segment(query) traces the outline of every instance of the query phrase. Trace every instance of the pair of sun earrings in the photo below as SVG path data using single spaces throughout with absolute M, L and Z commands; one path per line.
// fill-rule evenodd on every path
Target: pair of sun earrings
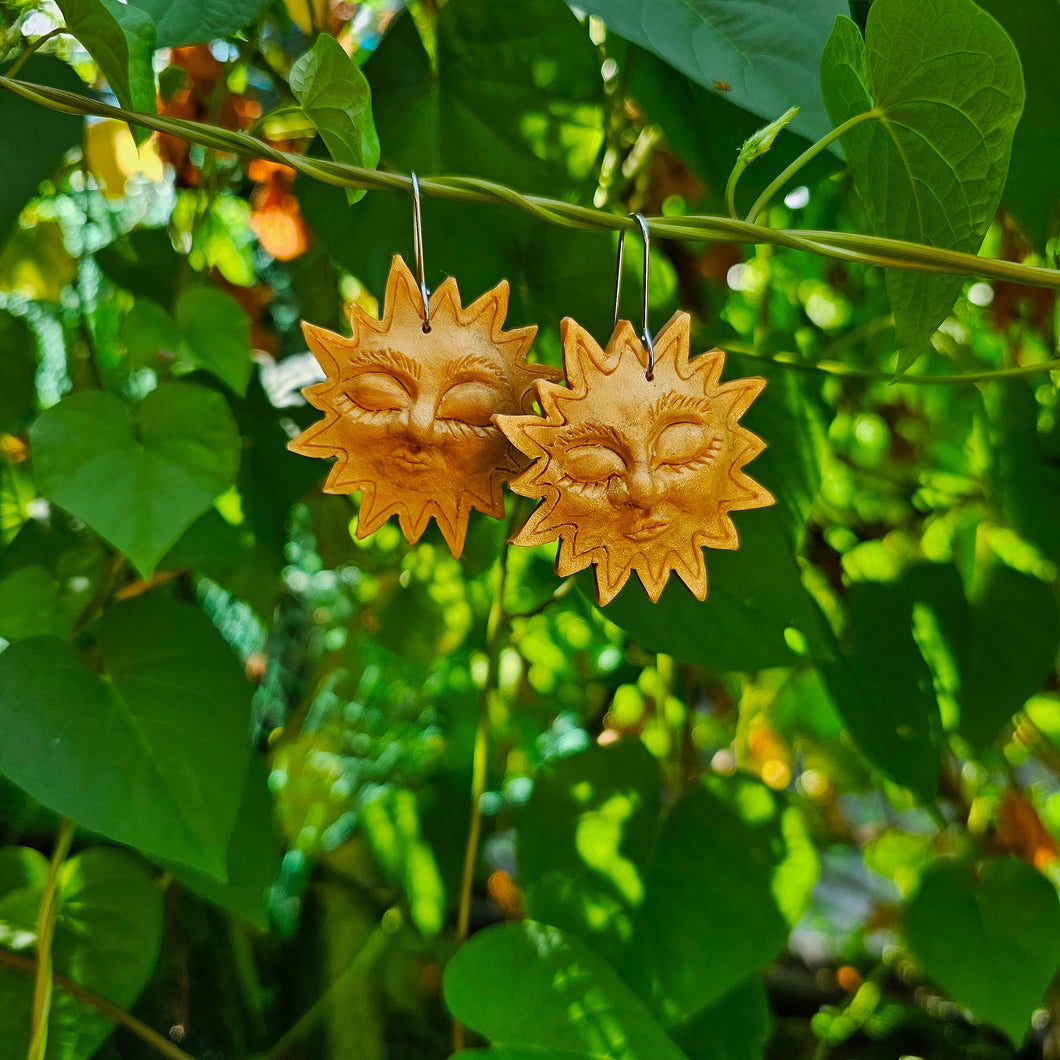
M 419 182 L 411 175 L 415 276 L 399 255 L 392 259 L 380 320 L 353 305 L 349 338 L 305 322 L 302 330 L 327 379 L 302 391 L 324 416 L 290 443 L 291 450 L 312 457 L 336 457 L 324 487 L 326 493 L 361 493 L 357 537 L 369 536 L 395 513 L 406 539 L 416 542 L 433 516 L 454 557 L 462 553 L 471 508 L 503 518 L 503 483 L 517 494 L 542 501 L 511 543 L 529 546 L 560 540 L 555 572 L 563 578 L 595 564 L 597 602 L 609 603 L 635 570 L 651 599 L 656 602 L 673 570 L 700 601 L 708 591 L 703 548 L 736 549 L 739 541 L 729 512 L 773 504 L 772 495 L 742 470 L 766 445 L 737 422 L 766 383 L 761 377 L 719 382 L 726 355 L 718 348 L 690 358 L 690 315 L 678 311 L 654 338 L 647 327 L 649 227 L 637 213 L 644 248 L 643 320 L 639 337 L 629 321 L 618 319 L 624 230 L 619 237 L 613 333 L 603 347 L 571 317 L 561 321 L 564 372 L 526 360 L 537 326 L 504 330 L 510 288 L 505 280 L 465 308 L 452 276 L 429 294 L 424 277 Z

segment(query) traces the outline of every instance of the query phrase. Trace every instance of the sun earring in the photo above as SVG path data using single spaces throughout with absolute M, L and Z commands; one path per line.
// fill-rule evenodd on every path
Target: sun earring
M 327 379 L 302 391 L 309 402 L 326 415 L 288 444 L 291 450 L 312 457 L 337 457 L 323 489 L 331 494 L 361 492 L 357 537 L 367 537 L 395 513 L 406 539 L 416 542 L 433 516 L 454 557 L 462 553 L 471 508 L 499 518 L 504 512 L 502 484 L 528 464 L 492 422 L 495 415 L 531 412 L 534 381 L 558 375 L 553 369 L 525 361 L 537 327 L 531 326 L 503 331 L 510 288 L 505 280 L 464 309 L 455 279 L 449 277 L 430 295 L 424 277 L 419 182 L 412 174 L 415 277 L 400 256 L 393 256 L 380 320 L 355 305 L 351 313 L 351 338 L 303 322 L 305 337 Z
M 538 545 L 561 539 L 555 569 L 562 578 L 595 564 L 597 602 L 604 606 L 617 594 L 635 570 L 653 602 L 657 600 L 673 570 L 700 601 L 707 596 L 707 569 L 701 548 L 737 549 L 738 535 L 729 512 L 772 505 L 773 496 L 741 469 L 765 448 L 765 443 L 737 422 L 766 384 L 760 377 L 719 382 L 726 354 L 717 348 L 690 359 L 690 315 L 678 311 L 653 340 L 648 327 L 649 231 L 643 215 L 633 213 L 644 243 L 643 317 L 640 337 L 628 320 L 618 321 L 624 231 L 620 233 L 613 332 L 604 349 L 574 319 L 563 319 L 561 331 L 567 387 L 544 379 L 535 385 L 543 415 L 499 415 L 494 422 L 532 465 L 509 484 L 514 493 L 543 500 L 511 542 L 520 545 Z

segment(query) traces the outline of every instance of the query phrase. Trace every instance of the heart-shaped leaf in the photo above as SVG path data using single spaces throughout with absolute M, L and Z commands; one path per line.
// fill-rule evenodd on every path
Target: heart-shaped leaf
M 6 236 L 28 200 L 37 193 L 39 182 L 51 173 L 68 150 L 81 142 L 82 119 L 78 116 L 48 110 L 10 92 L 1 92 L 0 97 L 0 125 L 9 144 L 18 144 L 18 150 L 0 151 L 0 242 Z M 28 81 L 76 92 L 83 91 L 83 83 L 68 65 L 52 57 L 37 54 L 31 57 L 20 71 L 20 76 Z
M 1060 65 L 1056 60 L 1056 43 L 1060 38 L 1060 5 L 1054 0 L 980 0 L 980 6 L 995 16 L 1012 38 L 1019 52 L 1027 91 L 1026 105 L 1014 137 L 1011 163 L 1003 197 L 1006 207 L 1013 212 L 1026 233 L 1039 248 L 1043 249 L 1050 219 L 1060 200 L 1060 184 L 1054 179 L 1043 179 L 1043 175 L 1060 172 Z
M 535 778 L 533 793 L 519 817 L 519 874 L 529 916 L 557 926 L 589 942 L 606 959 L 618 963 L 632 931 L 632 917 L 643 899 L 643 878 L 660 809 L 659 764 L 639 740 L 623 740 L 606 747 L 595 746 L 547 763 Z
M 379 163 L 380 145 L 371 110 L 371 92 L 365 76 L 336 40 L 327 33 L 321 33 L 311 49 L 293 64 L 290 76 L 290 86 L 302 109 L 317 130 L 335 160 L 373 169 Z M 348 189 L 348 201 L 352 204 L 364 196 L 364 190 Z
M 151 113 L 155 112 L 155 83 L 152 62 L 157 39 L 153 18 L 140 8 L 113 0 L 56 0 L 65 18 L 67 31 L 78 39 L 96 62 L 121 105 L 126 108 Z M 134 133 L 139 137 L 146 137 L 149 133 L 134 127 Z
M 680 1060 L 683 1056 L 642 1003 L 605 962 L 585 944 L 554 927 L 529 920 L 489 928 L 474 935 L 447 965 L 444 978 L 445 1000 L 457 1019 L 499 1046 L 499 1056 L 533 1056 L 526 1047 L 536 1047 L 548 1056 L 608 1057 L 612 1060 Z
M 168 549 L 235 479 L 239 464 L 240 442 L 237 426 L 222 396 L 201 386 L 180 383 L 161 386 L 146 397 L 135 416 L 117 396 L 99 391 L 74 394 L 39 416 L 30 431 L 36 479 L 42 494 L 85 522 L 125 554 L 142 574 L 149 576 Z
M 635 923 L 633 946 L 624 965 L 624 977 L 659 1012 L 667 1025 L 689 1018 L 755 972 L 766 967 L 783 947 L 790 931 L 805 910 L 819 872 L 818 858 L 799 810 L 759 782 L 744 778 L 715 778 L 691 789 L 662 821 L 645 878 L 643 903 Z
M 683 660 L 719 671 L 751 670 L 796 663 L 801 653 L 818 660 L 830 658 L 831 650 L 820 613 L 803 585 L 791 544 L 786 540 L 779 515 L 772 511 L 741 514 L 737 522 L 741 547 L 735 551 L 707 550 L 708 596 L 701 603 L 674 577 L 664 591 L 659 604 L 652 604 L 639 584 L 630 583 L 602 610 L 605 617 L 625 629 L 647 650 L 671 654 Z M 583 591 L 592 596 L 591 577 L 580 576 Z
M 158 959 L 163 925 L 163 896 L 144 862 L 129 852 L 93 846 L 66 861 L 59 870 L 57 882 L 58 912 L 52 951 L 55 972 L 82 985 L 124 1009 L 130 1007 L 143 990 Z M 36 917 L 47 872 L 47 861 L 35 849 L 9 847 L 0 849 L 0 945 L 13 950 L 31 950 L 36 940 Z M 48 1056 L 69 1060 L 88 1060 L 112 1031 L 115 1024 L 56 985 L 52 998 L 48 1035 Z M 0 1035 L 5 1057 L 24 1057 L 28 1052 L 34 989 L 34 977 L 24 970 L 0 965 Z
M 228 36 L 255 21 L 267 4 L 267 0 L 181 0 L 175 3 L 171 0 L 130 0 L 131 5 L 141 9 L 153 18 L 157 26 L 157 47 L 170 48 L 191 44 L 207 42 Z
M 998 207 L 1007 174 L 1014 132 L 1023 109 L 1024 91 L 1019 55 L 1002 27 L 971 0 L 876 0 L 869 10 L 864 41 L 851 19 L 838 16 L 821 61 L 821 92 L 835 126 L 873 109 L 876 116 L 851 128 L 841 141 L 872 230 L 879 234 L 972 253 L 976 252 Z M 963 278 L 889 269 L 886 276 L 900 351 L 898 370 L 903 373 L 927 348 L 930 338 L 948 314 L 963 282 Z
M 853 585 L 848 593 L 848 622 L 842 643 L 843 651 L 821 670 L 827 687 L 853 738 L 866 758 L 926 803 L 934 803 L 937 791 L 941 735 L 939 710 L 930 671 L 912 634 L 913 598 L 901 585 L 865 582 Z
M 107 837 L 158 856 L 185 863 L 223 880 L 227 873 L 227 848 L 243 795 L 249 753 L 248 738 L 250 688 L 235 657 L 209 621 L 196 607 L 148 596 L 109 608 L 97 627 L 104 676 L 95 673 L 69 645 L 53 637 L 35 637 L 12 644 L 0 658 L 0 771 L 46 806 Z
M 247 315 L 236 300 L 222 291 L 212 287 L 200 286 L 183 292 L 177 302 L 173 317 L 160 305 L 146 298 L 139 299 L 124 320 L 121 333 L 130 364 L 158 368 L 160 360 L 172 362 L 172 372 L 177 375 L 198 369 L 208 371 L 240 396 L 245 396 L 252 369 L 250 354 L 250 325 Z
M 905 912 L 905 936 L 925 973 L 958 1002 L 969 1007 L 977 1016 L 998 1026 L 1018 1046 L 1060 962 L 1060 904 L 1055 889 L 1037 870 L 1014 858 L 987 863 L 977 877 L 970 866 L 950 861 L 939 863 L 923 873 L 919 891 Z
M 817 80 L 817 64 L 835 16 L 849 10 L 846 0 L 771 0 L 770 4 L 708 0 L 587 0 L 579 5 L 603 19 L 611 31 L 648 49 L 701 85 L 770 122 L 794 104 L 801 108 L 791 127 L 813 140 L 828 132 L 827 117 L 821 103 Z
M 267 782 L 267 771 L 261 761 L 251 761 L 237 819 L 228 845 L 227 858 L 227 882 L 221 882 L 214 877 L 185 865 L 166 862 L 166 866 L 181 883 L 202 897 L 265 931 L 269 928 L 267 892 L 274 879 L 278 866 L 280 850 L 273 822 L 273 805 Z

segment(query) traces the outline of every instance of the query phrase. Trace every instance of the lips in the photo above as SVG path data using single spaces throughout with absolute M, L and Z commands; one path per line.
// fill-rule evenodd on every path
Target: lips
M 404 449 L 391 454 L 391 462 L 397 469 L 407 472 L 416 472 L 426 470 L 431 464 L 430 456 L 425 453 L 415 453 Z
M 664 519 L 650 519 L 636 522 L 626 535 L 629 539 L 639 543 L 651 540 L 659 536 L 669 525 L 669 521 Z

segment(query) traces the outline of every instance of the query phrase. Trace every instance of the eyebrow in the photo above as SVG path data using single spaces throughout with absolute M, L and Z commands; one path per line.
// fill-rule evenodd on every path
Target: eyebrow
M 711 401 L 706 398 L 699 398 L 690 395 L 670 394 L 655 401 L 648 411 L 648 418 L 650 423 L 655 424 L 665 415 L 677 412 L 694 412 L 706 416 L 711 412 Z
M 454 376 L 464 374 L 482 373 L 497 379 L 503 380 L 505 373 L 497 364 L 483 357 L 472 354 L 468 354 L 462 357 L 450 366 L 447 374 Z
M 360 349 L 354 352 L 347 365 L 352 369 L 388 367 L 400 372 L 418 381 L 420 372 L 418 363 L 400 351 L 389 348 L 380 349 Z
M 593 440 L 610 442 L 615 446 L 626 449 L 626 442 L 618 432 L 609 425 L 584 424 L 569 426 L 555 438 L 554 447 L 567 448 L 578 442 Z

